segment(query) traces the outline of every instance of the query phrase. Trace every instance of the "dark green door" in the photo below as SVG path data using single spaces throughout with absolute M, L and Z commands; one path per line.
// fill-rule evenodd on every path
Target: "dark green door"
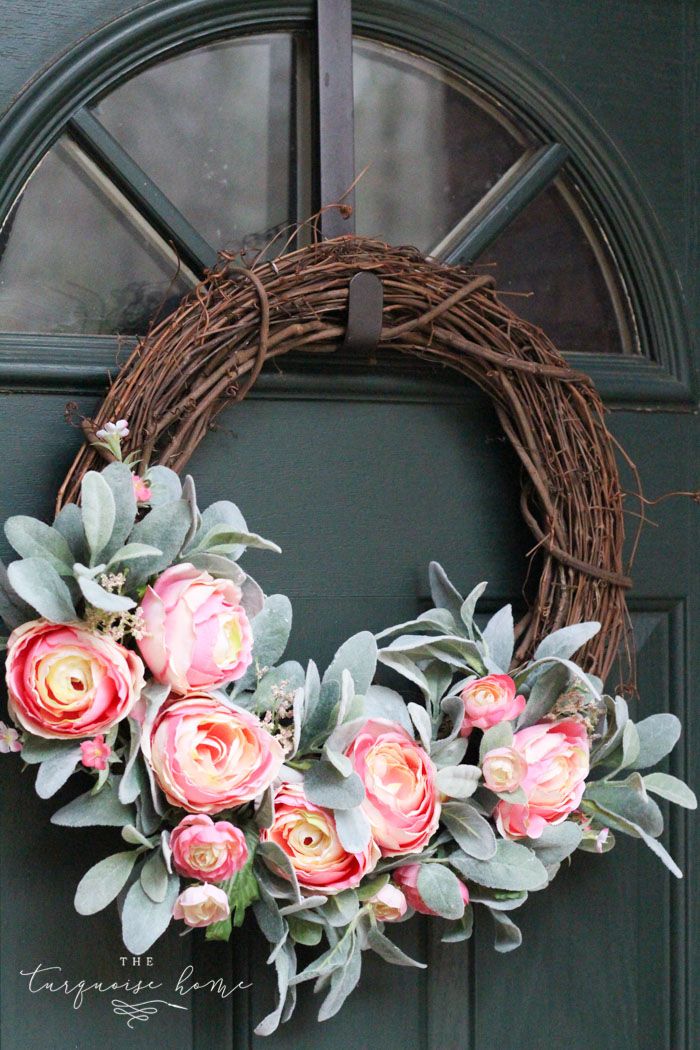
M 577 365 L 593 374 L 611 410 L 610 426 L 639 466 L 647 495 L 697 489 L 698 432 L 691 332 L 697 330 L 697 240 L 693 154 L 696 147 L 697 11 L 693 1 L 480 3 L 367 0 L 354 6 L 357 170 L 370 164 L 357 192 L 357 230 L 453 258 L 494 201 L 512 201 L 511 220 L 497 239 L 485 234 L 476 263 L 492 267 L 509 303 L 542 326 Z M 1 15 L 6 60 L 0 68 L 0 107 L 9 106 L 24 84 L 63 51 L 78 46 L 9 110 L 0 152 L 4 225 L 0 242 L 0 430 L 4 449 L 0 512 L 46 516 L 80 437 L 64 420 L 67 401 L 88 415 L 134 333 L 187 288 L 213 245 L 259 246 L 313 206 L 314 166 L 310 124 L 312 3 L 173 0 L 138 6 L 129 18 L 91 38 L 97 27 L 133 6 L 125 0 L 7 0 Z M 114 910 L 86 920 L 73 913 L 73 890 L 84 871 L 116 843 L 110 829 L 60 832 L 47 819 L 57 804 L 38 800 L 28 773 L 2 757 L 0 1029 L 3 1050 L 162 1046 L 214 1050 L 236 1047 L 419 1047 L 434 1050 L 691 1050 L 697 1043 L 697 849 L 692 820 L 675 817 L 667 837 L 687 879 L 675 884 L 650 854 L 627 842 L 605 857 L 582 855 L 520 913 L 524 945 L 511 955 L 496 955 L 488 920 L 466 945 L 442 945 L 426 923 L 402 926 L 399 941 L 430 967 L 420 974 L 368 960 L 360 987 L 339 1016 L 319 1027 L 311 995 L 303 995 L 294 1020 L 266 1043 L 251 1033 L 274 999 L 262 941 L 246 927 L 228 947 L 170 933 L 137 966 L 124 951 Z M 520 601 L 530 540 L 519 514 L 519 475 L 490 407 L 476 391 L 452 377 L 349 360 L 318 364 L 304 358 L 262 376 L 251 398 L 223 417 L 191 462 L 204 502 L 231 497 L 285 552 L 277 562 L 249 555 L 248 567 L 266 589 L 290 595 L 295 617 L 289 656 L 323 663 L 349 634 L 411 617 L 427 598 L 427 561 L 438 558 L 462 588 L 488 578 L 491 604 Z M 697 506 L 677 497 L 652 508 L 636 561 L 630 605 L 637 647 L 640 712 L 674 710 L 687 727 L 672 770 L 697 787 L 697 716 L 692 703 L 698 637 Z M 130 979 L 160 983 L 165 1004 L 154 1019 L 128 1027 L 106 994 L 73 986 Z M 224 998 L 207 987 L 177 999 L 171 992 L 189 964 L 193 981 L 249 985 Z M 557 142 L 564 147 L 560 173 L 529 162 Z M 52 968 L 53 994 L 26 977 L 38 966 Z M 124 155 L 147 176 L 139 191 Z M 90 116 L 110 133 L 100 148 Z M 629 497 L 629 534 L 641 508 Z M 175 281 L 174 244 L 185 264 Z M 47 159 L 27 184 L 41 152 Z

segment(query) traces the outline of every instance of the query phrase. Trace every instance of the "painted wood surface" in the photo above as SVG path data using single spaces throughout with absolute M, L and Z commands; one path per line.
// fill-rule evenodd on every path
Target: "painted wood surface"
M 250 1033 L 271 1002 L 272 987 L 255 934 L 244 930 L 229 949 L 171 935 L 153 950 L 158 978 L 171 987 L 190 960 L 199 976 L 253 984 L 224 1002 L 203 992 L 186 1013 L 169 1009 L 132 1032 L 95 996 L 75 1011 L 68 996 L 29 996 L 20 969 L 60 964 L 71 979 L 118 979 L 123 972 L 116 915 L 82 920 L 71 909 L 75 883 L 114 839 L 113 832 L 60 832 L 47 823 L 52 806 L 35 797 L 29 774 L 16 780 L 16 763 L 0 762 L 0 1043 L 4 1050 L 166 1046 L 179 1050 L 237 1050 L 247 1046 L 424 1048 L 428 1050 L 618 1050 L 691 1050 L 699 1043 L 698 852 L 694 821 L 682 816 L 671 825 L 670 844 L 688 874 L 684 883 L 672 883 L 660 865 L 633 842 L 607 858 L 581 856 L 546 894 L 530 901 L 521 914 L 525 945 L 510 957 L 494 956 L 488 922 L 482 922 L 472 945 L 442 947 L 428 926 L 414 923 L 401 930 L 405 946 L 432 964 L 418 976 L 373 962 L 344 1014 L 319 1028 L 307 995 L 293 1026 L 264 1044 Z M 282 543 L 283 559 L 251 555 L 247 564 L 265 587 L 290 594 L 296 617 L 290 653 L 324 661 L 344 636 L 361 627 L 378 627 L 417 610 L 426 597 L 426 561 L 437 556 L 465 588 L 478 578 L 491 578 L 493 599 L 519 599 L 528 540 L 518 514 L 518 476 L 484 400 L 447 379 L 418 392 L 386 376 L 361 384 L 342 371 L 318 379 L 307 366 L 280 397 L 281 379 L 270 378 L 257 396 L 227 415 L 192 462 L 205 500 L 232 494 L 257 529 Z M 697 7 L 693 2 L 544 0 L 506 6 L 496 0 L 449 0 L 448 6 L 519 48 L 577 96 L 621 151 L 656 211 L 697 326 L 697 211 L 694 202 L 697 141 Z M 691 688 L 699 669 L 698 509 L 688 501 L 670 500 L 649 512 L 658 527 L 645 530 L 637 560 L 633 618 L 640 646 L 639 677 L 642 710 L 671 709 L 686 719 L 687 734 L 673 769 L 698 786 L 699 718 Z M 11 513 L 48 514 L 53 494 L 78 437 L 63 421 L 63 406 L 74 394 L 88 413 L 105 363 L 99 352 L 58 355 L 38 340 L 36 353 L 9 359 L 0 406 L 3 470 L 0 479 L 0 519 Z M 610 423 L 639 465 L 648 494 L 697 488 L 700 435 L 697 416 L 686 411 L 638 412 L 655 404 L 644 392 L 645 362 L 635 375 L 626 361 L 624 371 L 610 367 L 624 394 Z M 75 41 L 133 5 L 125 0 L 6 0 L 1 15 L 0 109 L 9 104 L 26 80 Z M 49 358 L 61 375 L 55 384 L 31 369 Z

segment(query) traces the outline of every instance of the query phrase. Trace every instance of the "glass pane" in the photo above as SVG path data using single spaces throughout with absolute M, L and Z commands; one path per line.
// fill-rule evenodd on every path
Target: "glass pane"
M 287 224 L 295 216 L 293 152 L 293 43 L 290 35 L 272 34 L 239 39 L 198 49 L 161 63 L 130 80 L 98 104 L 96 115 L 183 214 L 215 248 L 262 247 L 279 226 Z
M 42 333 L 141 333 L 155 316 L 167 314 L 191 284 L 180 274 L 173 254 L 74 145 L 65 139 L 49 152 L 28 183 L 4 226 L 0 243 L 0 331 Z
M 523 153 L 527 144 L 524 138 L 479 96 L 436 65 L 382 44 L 356 39 L 354 47 L 355 138 L 357 172 L 368 166 L 356 188 L 356 232 L 399 244 L 410 243 L 427 253 L 444 237 Z
M 578 209 L 572 198 L 567 201 L 558 187 L 553 185 L 528 206 L 478 261 L 480 268 L 485 267 L 494 274 L 499 292 L 504 293 L 503 299 L 516 313 L 541 327 L 562 352 L 585 352 L 608 353 L 636 352 L 627 321 L 628 313 L 613 270 L 613 265 L 602 245 L 595 248 L 586 230 L 585 219 L 577 214 Z

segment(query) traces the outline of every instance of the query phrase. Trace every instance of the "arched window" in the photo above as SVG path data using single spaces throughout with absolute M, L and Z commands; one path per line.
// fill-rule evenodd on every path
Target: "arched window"
M 0 263 L 0 327 L 9 332 L 141 334 L 154 314 L 166 311 L 197 279 L 197 265 L 130 195 L 128 183 L 144 173 L 156 208 L 173 211 L 202 256 L 221 247 L 255 253 L 286 226 L 308 218 L 314 207 L 315 170 L 312 143 L 313 66 L 310 41 L 304 33 L 277 32 L 244 36 L 198 47 L 140 70 L 80 113 L 43 159 L 16 200 L 4 230 Z M 530 159 L 542 143 L 501 101 L 429 60 L 387 44 L 357 36 L 354 43 L 356 169 L 363 172 L 356 188 L 356 232 L 415 246 L 439 258 L 458 259 L 461 231 L 487 204 L 496 186 Z M 570 177 L 563 172 L 519 213 L 495 241 L 484 246 L 474 264 L 489 269 L 519 312 L 546 329 L 562 350 L 614 354 L 640 352 L 624 282 L 604 238 Z

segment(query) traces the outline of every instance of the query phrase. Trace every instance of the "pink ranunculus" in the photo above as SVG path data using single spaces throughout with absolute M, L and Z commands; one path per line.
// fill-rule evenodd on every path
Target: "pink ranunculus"
M 397 886 L 389 882 L 367 900 L 367 904 L 371 905 L 374 915 L 379 921 L 388 922 L 398 921 L 406 914 L 408 903 L 404 892 Z
M 227 894 L 219 887 L 205 883 L 200 885 L 192 886 L 180 893 L 173 908 L 173 918 L 183 920 L 189 927 L 205 927 L 217 922 L 225 920 L 230 915 L 230 907 Z
M 101 734 L 91 740 L 84 741 L 80 744 L 81 752 L 81 763 L 87 768 L 94 768 L 99 770 L 103 770 L 107 769 L 109 758 L 111 754 L 111 748 L 105 741 L 104 735 Z
M 524 837 L 539 838 L 546 825 L 561 824 L 578 806 L 582 797 L 589 768 L 589 740 L 585 727 L 575 719 L 551 723 L 541 723 L 516 732 L 512 745 L 527 763 L 527 772 L 520 785 L 527 797 L 527 804 L 518 804 L 501 801 L 496 808 L 496 823 L 503 837 L 514 838 Z
M 392 877 L 402 890 L 410 907 L 416 911 L 434 917 L 437 913 L 430 909 L 421 898 L 417 888 L 417 883 L 420 867 L 420 863 L 413 863 L 401 867 L 393 871 Z M 465 906 L 469 903 L 469 894 L 468 889 L 462 881 L 458 879 L 460 892 Z
M 436 783 L 436 770 L 428 754 L 401 726 L 384 719 L 377 718 L 366 721 L 345 751 L 364 785 L 366 797 L 362 807 L 370 823 L 374 839 L 384 855 L 418 852 L 427 844 L 437 829 L 441 810 Z
M 380 857 L 380 852 L 372 837 L 363 852 L 350 853 L 341 845 L 332 811 L 307 801 L 302 784 L 284 783 L 277 788 L 274 802 L 275 814 L 272 826 L 261 831 L 261 841 L 275 842 L 289 858 L 300 885 L 328 895 L 358 886 L 362 878 L 374 869 Z
M 182 876 L 214 883 L 228 879 L 243 867 L 248 857 L 248 850 L 244 834 L 239 828 L 226 821 L 215 822 L 205 813 L 186 816 L 171 833 L 170 844 L 174 866 Z
M 193 692 L 166 703 L 155 718 L 150 734 L 145 734 L 142 743 L 144 754 L 169 802 L 192 813 L 213 813 L 241 805 L 259 796 L 272 784 L 284 761 L 284 754 L 278 742 L 252 714 L 208 693 Z
M 13 720 L 31 733 L 48 738 L 91 737 L 111 727 L 129 714 L 137 700 L 144 685 L 143 665 L 139 657 L 108 637 L 74 624 L 56 624 L 36 619 L 13 630 L 8 642 L 6 677 L 9 696 L 8 709 Z
M 242 677 L 252 661 L 252 631 L 246 614 L 241 604 L 241 591 L 231 580 L 217 579 L 186 562 L 167 569 L 147 589 L 140 606 L 146 633 L 137 641 L 143 658 L 156 679 L 171 686 L 175 692 L 185 693 L 192 689 L 213 688 Z
M 485 730 L 504 721 L 516 719 L 525 707 L 525 697 L 516 694 L 515 681 L 508 675 L 491 674 L 469 682 L 462 690 L 460 695 L 464 705 L 465 715 L 461 730 L 461 736 L 468 736 L 474 727 Z
M 515 791 L 522 783 L 527 773 L 527 763 L 520 753 L 513 747 L 500 747 L 487 752 L 482 762 L 483 783 L 486 788 L 497 793 L 505 793 Z

